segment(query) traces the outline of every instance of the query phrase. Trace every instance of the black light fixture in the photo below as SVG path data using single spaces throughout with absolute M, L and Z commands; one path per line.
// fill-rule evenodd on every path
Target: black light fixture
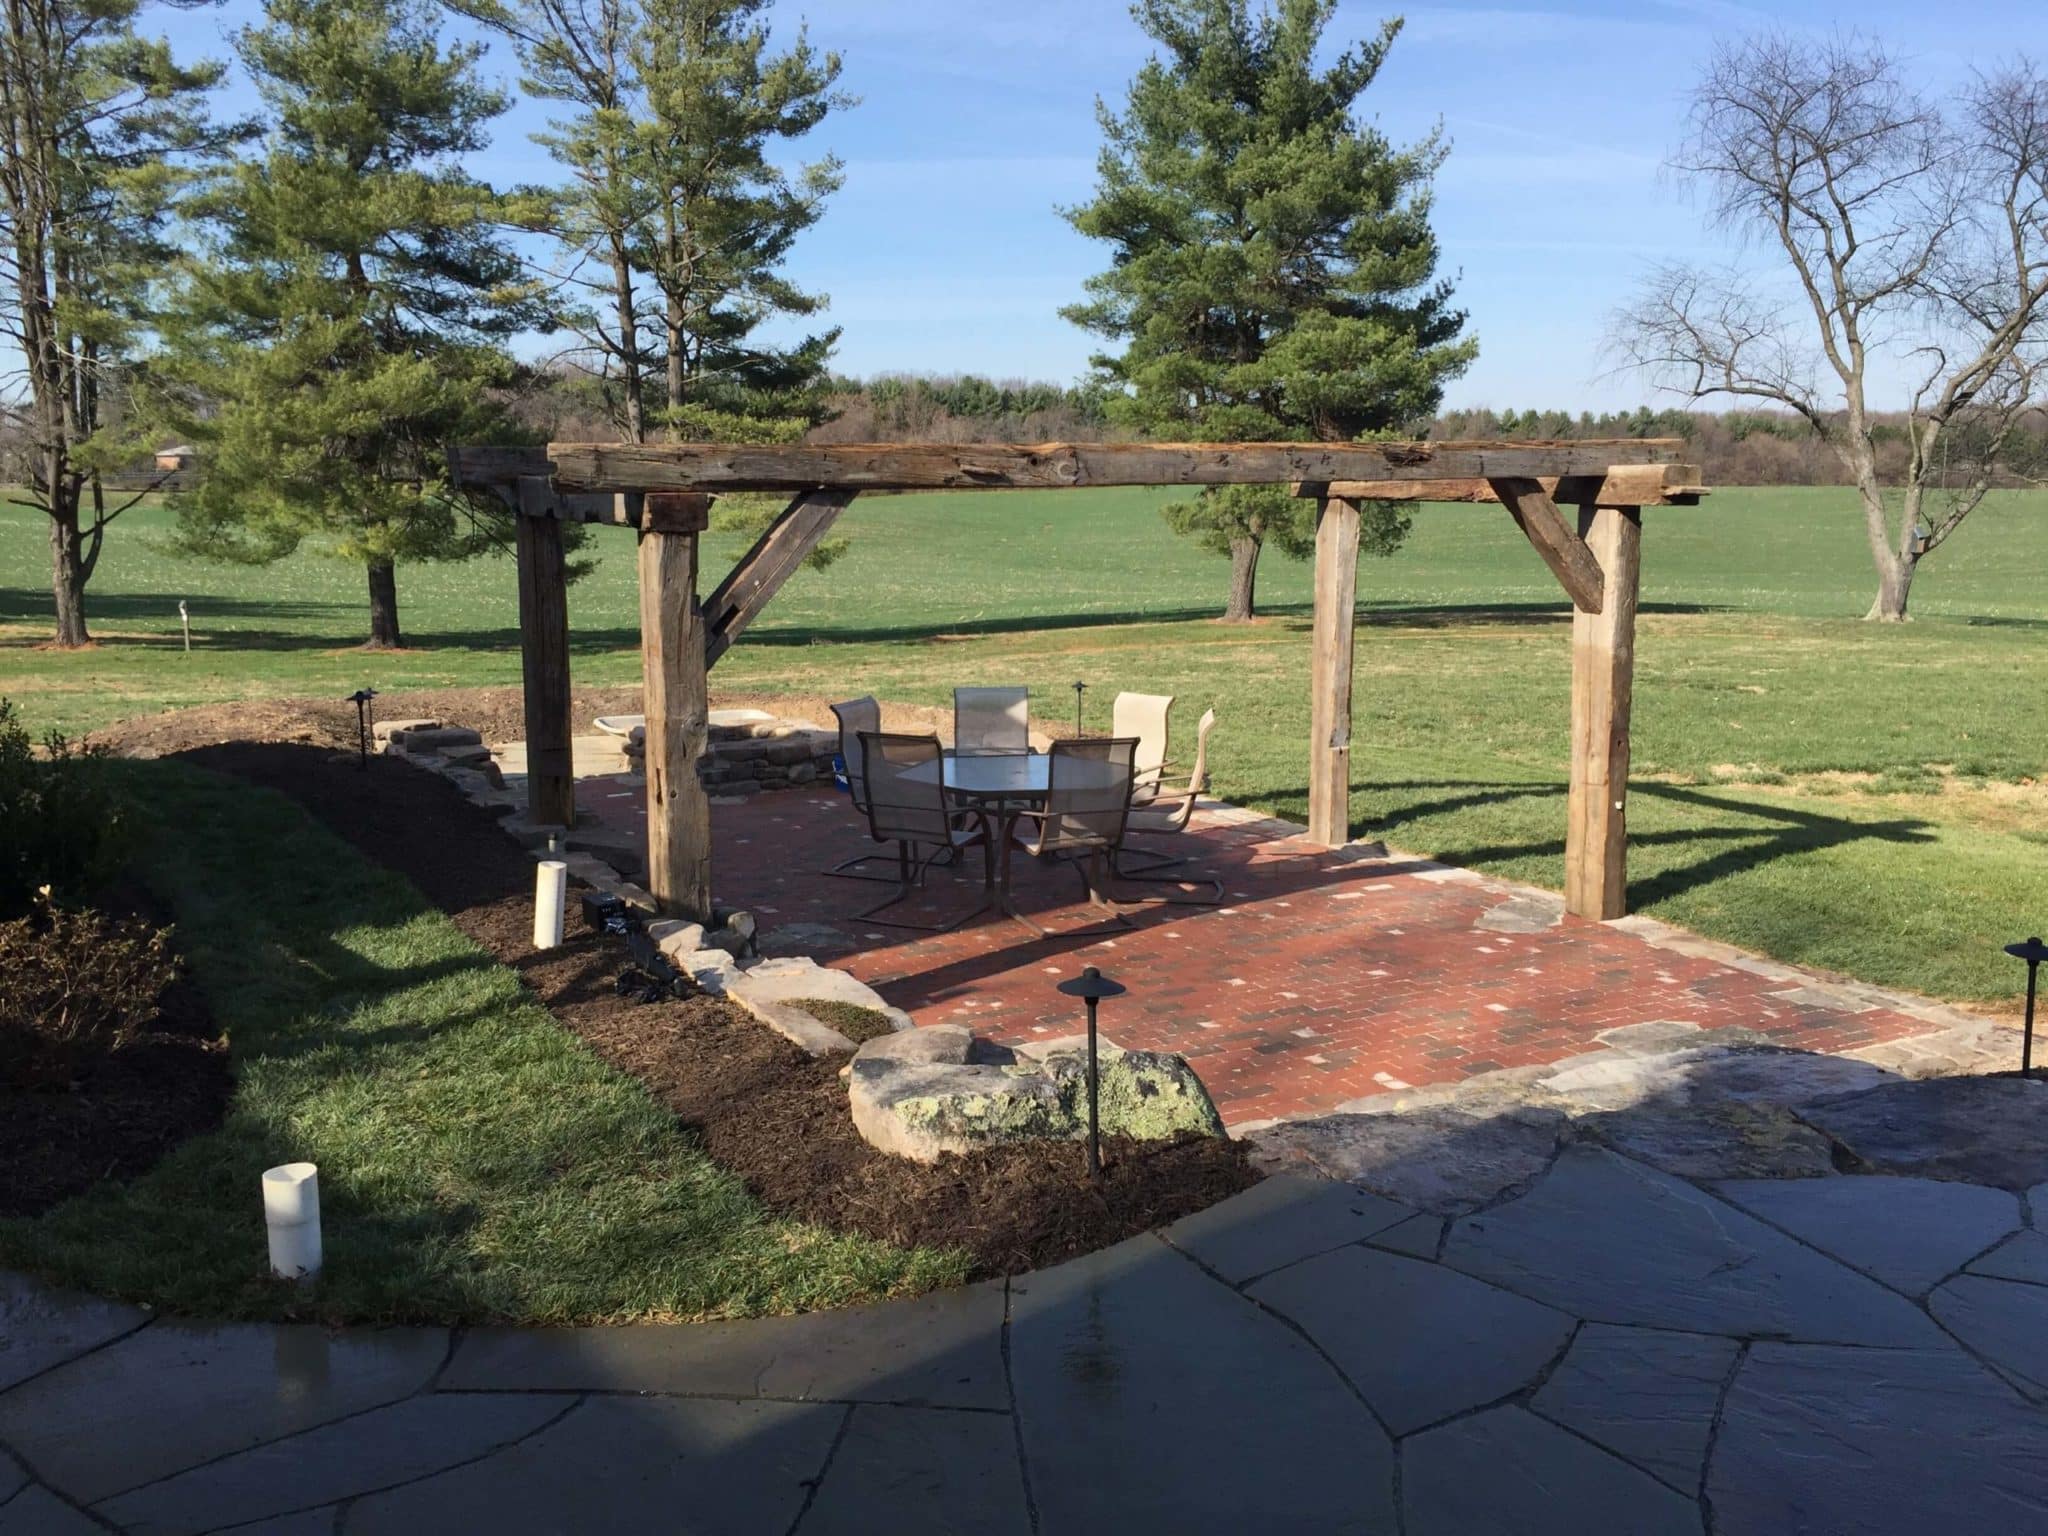
M 1101 1175 L 1098 1111 L 1098 1052 L 1097 1009 L 1101 999 L 1125 994 L 1128 988 L 1101 974 L 1097 967 L 1090 965 L 1077 978 L 1059 983 L 1056 990 L 1063 994 L 1085 999 L 1087 1020 L 1087 1082 L 1088 1118 L 1087 1162 L 1090 1178 L 1099 1182 Z
M 2028 979 L 2024 1020 L 2022 1069 L 2023 1076 L 2031 1072 L 2031 1052 L 2034 1024 L 2039 969 L 2044 960 L 2048 960 L 2048 945 L 2038 935 L 2023 942 L 2005 946 L 2006 953 L 2026 962 L 2028 966 Z
M 348 701 L 355 704 L 358 711 L 360 768 L 366 772 L 369 754 L 369 746 L 372 720 L 371 701 L 378 695 L 373 688 L 362 688 L 349 696 Z
M 1089 685 L 1083 681 L 1077 680 L 1072 683 L 1076 699 L 1076 738 L 1086 735 L 1083 724 L 1083 694 Z

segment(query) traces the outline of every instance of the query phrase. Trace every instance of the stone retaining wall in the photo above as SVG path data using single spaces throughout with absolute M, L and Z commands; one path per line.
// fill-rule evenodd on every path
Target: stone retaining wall
M 838 742 L 837 732 L 802 721 L 778 719 L 758 710 L 713 711 L 707 734 L 707 753 L 699 768 L 701 782 L 715 795 L 740 796 L 830 781 Z M 637 728 L 628 739 L 625 752 L 633 771 L 644 770 L 644 732 Z

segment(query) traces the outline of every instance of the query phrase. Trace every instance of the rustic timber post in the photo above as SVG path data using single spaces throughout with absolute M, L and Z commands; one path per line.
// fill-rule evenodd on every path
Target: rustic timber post
M 1574 915 L 1603 921 L 1626 914 L 1626 810 L 1636 617 L 1638 608 L 1641 528 L 1639 507 L 1598 506 L 1581 511 L 1580 533 L 1603 574 L 1603 601 L 1598 613 L 1576 607 L 1573 620 L 1573 669 L 1570 778 L 1566 859 L 1566 907 Z
M 1324 846 L 1337 847 L 1349 840 L 1350 750 L 1356 587 L 1361 516 L 1356 501 L 1326 497 L 1319 502 L 1315 548 L 1312 653 L 1311 750 L 1309 770 L 1309 840 Z
M 572 749 L 571 694 L 564 545 L 552 489 L 544 476 L 520 478 L 515 524 L 527 760 L 528 816 L 542 825 L 573 826 L 575 813 Z
M 663 913 L 709 924 L 712 913 L 709 803 L 697 770 L 707 744 L 708 685 L 703 619 L 696 592 L 699 533 L 707 526 L 709 499 L 699 494 L 647 494 L 638 558 L 644 696 L 649 889 Z

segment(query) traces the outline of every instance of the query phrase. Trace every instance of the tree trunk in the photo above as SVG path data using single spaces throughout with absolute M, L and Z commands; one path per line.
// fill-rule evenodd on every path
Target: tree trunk
M 1911 585 L 1917 568 L 1917 560 L 1894 558 L 1880 569 L 1879 589 L 1865 618 L 1869 621 L 1898 623 L 1908 621 L 1908 603 Z
M 1257 567 L 1263 541 L 1250 537 L 1238 536 L 1232 538 L 1230 547 L 1232 567 L 1229 597 L 1223 618 L 1227 622 L 1245 622 L 1255 617 L 1255 591 Z
M 83 557 L 76 502 L 70 508 L 51 514 L 52 584 L 56 621 L 54 643 L 61 648 L 83 647 L 91 642 L 85 619 L 84 596 L 87 571 Z
M 366 649 L 381 650 L 402 648 L 394 565 L 390 560 L 373 561 L 367 564 L 371 624 Z

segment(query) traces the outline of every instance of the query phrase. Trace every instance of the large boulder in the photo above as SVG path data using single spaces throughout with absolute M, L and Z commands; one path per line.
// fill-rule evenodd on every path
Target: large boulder
M 940 1025 L 880 1037 L 859 1047 L 848 1074 L 850 1109 L 863 1138 L 885 1152 L 928 1163 L 942 1154 L 1028 1140 L 1075 1140 L 1087 1133 L 1086 1047 L 1062 1040 L 1024 1054 L 976 1038 L 964 1026 Z M 1181 1132 L 1223 1135 L 1221 1118 L 1198 1076 L 1181 1056 L 1124 1050 L 1105 1041 L 1099 1050 L 1098 1111 L 1102 1134 L 1148 1140 L 1169 1138 Z

